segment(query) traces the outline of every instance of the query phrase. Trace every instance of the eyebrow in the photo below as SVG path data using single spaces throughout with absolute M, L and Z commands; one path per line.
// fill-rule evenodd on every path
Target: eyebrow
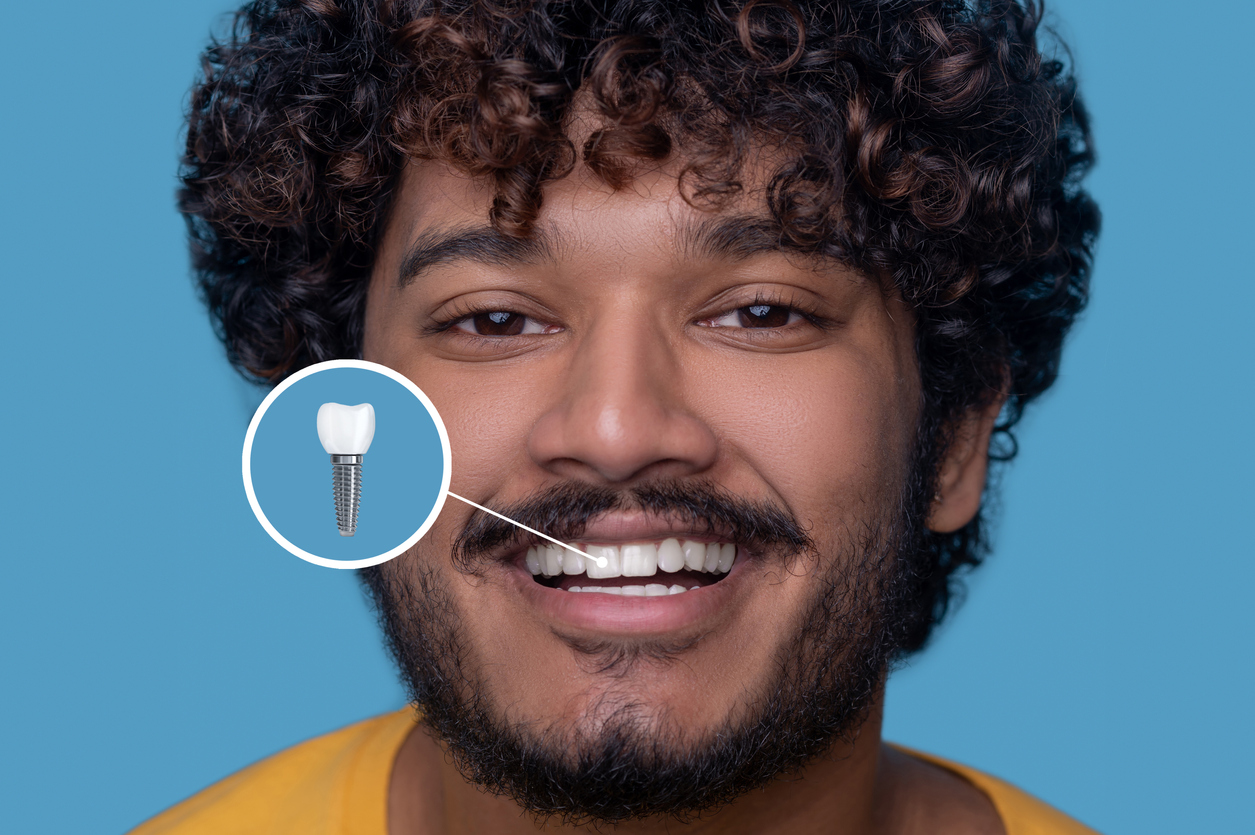
M 771 253 L 788 253 L 820 266 L 850 269 L 850 263 L 839 254 L 816 247 L 809 247 L 790 242 L 784 235 L 781 225 L 769 217 L 759 214 L 738 214 L 725 217 L 712 218 L 680 228 L 678 237 L 681 251 L 686 258 L 734 261 L 743 261 L 760 254 Z
M 759 254 L 772 252 L 793 251 L 797 247 L 791 247 L 784 241 L 779 225 L 760 215 L 739 215 L 715 218 L 684 226 L 679 233 L 680 250 L 686 258 L 720 260 L 744 260 Z
M 401 288 L 409 285 L 434 266 L 463 261 L 501 267 L 524 266 L 554 257 L 546 235 L 541 229 L 528 238 L 518 238 L 504 235 L 487 225 L 438 230 L 426 230 L 409 247 L 401 262 L 398 273 L 398 283 Z
M 554 253 L 545 230 L 538 227 L 531 237 L 521 238 L 503 235 L 487 224 L 449 229 L 426 230 L 410 245 L 399 267 L 398 282 L 400 287 L 408 286 L 434 266 L 464 261 L 499 267 L 529 266 L 543 260 L 554 260 Z M 740 261 L 768 252 L 803 252 L 785 242 L 777 224 L 760 215 L 734 215 L 705 220 L 683 226 L 678 233 L 679 249 L 685 258 Z

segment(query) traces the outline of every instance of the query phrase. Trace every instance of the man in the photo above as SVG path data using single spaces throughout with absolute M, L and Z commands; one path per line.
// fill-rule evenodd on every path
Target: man
M 1038 9 L 1000 0 L 979 3 L 343 2 L 311 0 L 247 5 L 230 38 L 210 50 L 192 102 L 181 206 L 189 218 L 200 285 L 235 365 L 269 384 L 314 361 L 355 355 L 401 370 L 432 398 L 450 431 L 454 491 L 607 559 L 597 568 L 487 515 L 451 505 L 413 551 L 362 574 L 417 708 L 305 743 L 237 774 L 139 828 L 141 832 L 462 833 L 601 828 L 626 832 L 1077 833 L 1090 831 L 988 775 L 880 742 L 884 687 L 891 665 L 921 647 L 945 613 L 956 575 L 984 555 L 980 513 L 992 443 L 1055 378 L 1062 338 L 1084 303 L 1098 211 L 1077 183 L 1092 161 L 1086 117 L 1064 68 L 1037 52 Z

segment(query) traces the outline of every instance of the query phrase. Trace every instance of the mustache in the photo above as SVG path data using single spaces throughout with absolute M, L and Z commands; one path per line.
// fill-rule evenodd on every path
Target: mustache
M 691 528 L 696 532 L 730 537 L 736 542 L 765 551 L 776 550 L 791 553 L 814 550 L 814 543 L 807 531 L 787 508 L 770 500 L 747 500 L 707 482 L 664 481 L 617 489 L 581 483 L 560 484 L 505 507 L 492 509 L 521 523 L 565 542 L 578 540 L 591 520 L 610 511 L 639 510 Z M 461 571 L 474 572 L 478 563 L 487 559 L 492 551 L 532 536 L 513 524 L 476 510 L 453 544 L 453 562 Z

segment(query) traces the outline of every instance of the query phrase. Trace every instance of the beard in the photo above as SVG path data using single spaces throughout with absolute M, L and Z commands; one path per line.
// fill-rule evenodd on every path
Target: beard
M 621 490 L 569 483 L 499 512 L 567 542 L 576 538 L 589 518 L 614 509 L 638 508 L 657 515 L 723 531 L 790 571 L 809 556 L 815 589 L 780 644 L 772 669 L 746 696 L 744 709 L 697 735 L 670 720 L 666 712 L 621 695 L 587 711 L 601 718 L 593 728 L 511 722 L 490 700 L 491 690 L 474 664 L 474 649 L 466 646 L 459 611 L 438 568 L 419 560 L 409 573 L 378 566 L 361 573 L 412 701 L 419 707 L 425 727 L 447 751 L 464 777 L 495 794 L 505 795 L 539 819 L 556 818 L 567 824 L 612 823 L 664 815 L 684 821 L 722 806 L 749 791 L 797 771 L 840 741 L 852 741 L 921 615 L 919 594 L 929 581 L 913 556 L 926 551 L 926 515 L 931 492 L 931 456 L 916 454 L 901 494 L 882 501 L 870 518 L 841 528 L 845 535 L 817 544 L 787 510 L 770 503 L 750 503 L 701 483 L 667 482 Z M 568 646 L 593 659 L 595 670 L 628 682 L 634 664 L 679 661 L 690 645 L 608 640 Z M 456 571 L 478 575 L 482 553 L 517 536 L 511 525 L 477 513 L 452 548 Z

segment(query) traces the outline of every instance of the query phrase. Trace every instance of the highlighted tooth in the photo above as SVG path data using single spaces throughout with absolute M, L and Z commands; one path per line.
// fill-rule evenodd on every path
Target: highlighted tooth
M 603 546 L 591 545 L 582 550 L 595 557 L 599 557 L 605 560 L 605 565 L 591 564 L 586 564 L 586 575 L 593 579 L 608 579 L 623 576 L 619 548 L 615 546 Z

